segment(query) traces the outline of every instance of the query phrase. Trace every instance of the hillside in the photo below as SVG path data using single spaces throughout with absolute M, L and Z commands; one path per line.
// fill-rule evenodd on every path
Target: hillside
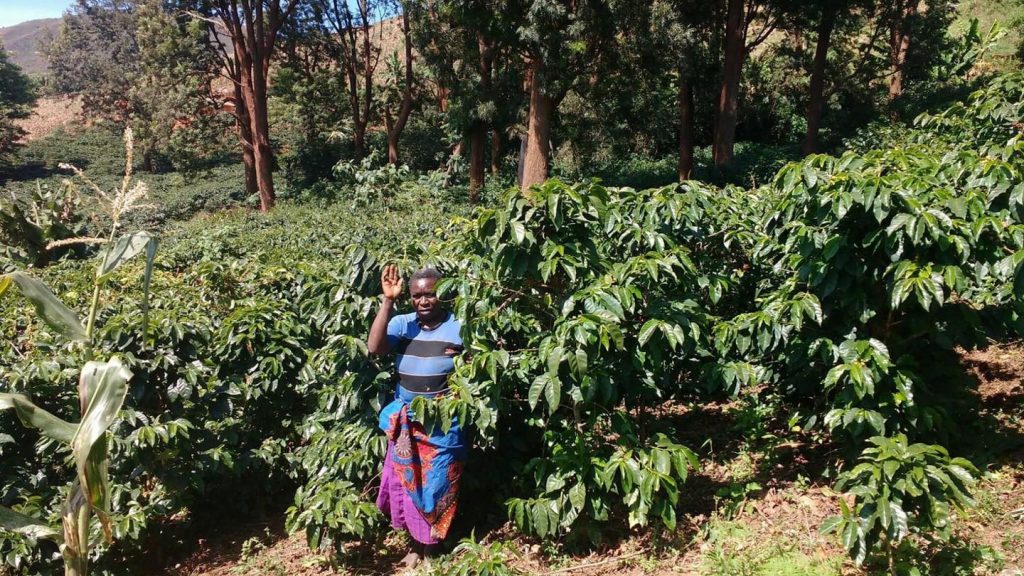
M 46 72 L 46 61 L 38 52 L 38 43 L 48 34 L 56 34 L 60 26 L 61 18 L 51 18 L 27 21 L 10 27 L 0 27 L 0 42 L 11 55 L 11 61 L 18 65 L 29 75 L 42 74 Z

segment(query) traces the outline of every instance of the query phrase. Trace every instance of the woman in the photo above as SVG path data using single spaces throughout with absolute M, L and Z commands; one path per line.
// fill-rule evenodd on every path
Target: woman
M 382 304 L 370 330 L 367 344 L 370 354 L 381 355 L 394 352 L 399 379 L 394 400 L 383 409 L 380 416 L 380 426 L 388 437 L 388 448 L 382 472 L 377 508 L 390 517 L 393 528 L 407 530 L 414 541 L 412 551 L 402 560 L 409 568 L 414 567 L 446 537 L 455 513 L 457 493 L 466 451 L 460 426 L 455 421 L 447 434 L 438 429 L 426 431 L 410 412 L 410 404 L 417 395 L 431 397 L 446 393 L 448 376 L 454 370 L 454 359 L 463 349 L 460 333 L 461 325 L 439 300 L 435 288 L 440 276 L 434 268 L 424 268 L 414 273 L 409 282 L 414 312 L 392 317 L 395 303 L 402 291 L 402 281 L 395 265 L 387 265 L 382 272 Z

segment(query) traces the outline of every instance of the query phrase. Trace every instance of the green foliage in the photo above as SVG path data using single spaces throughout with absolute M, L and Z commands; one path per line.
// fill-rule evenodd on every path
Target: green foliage
M 145 186 L 138 182 L 131 188 L 132 139 L 130 130 L 125 132 L 126 166 L 121 187 L 108 195 L 78 171 L 78 176 L 94 189 L 107 209 L 111 224 L 107 245 L 103 251 L 92 282 L 94 287 L 87 322 L 84 327 L 78 315 L 61 301 L 44 283 L 21 271 L 12 272 L 0 277 L 0 296 L 14 287 L 33 304 L 39 317 L 51 328 L 72 344 L 81 343 L 86 361 L 80 371 L 77 389 L 77 403 L 81 418 L 76 425 L 60 419 L 34 404 L 25 394 L 0 392 L 0 410 L 13 409 L 24 426 L 37 429 L 42 437 L 69 447 L 76 471 L 61 511 L 62 530 L 48 528 L 45 519 L 36 519 L 5 507 L 0 507 L 0 526 L 6 534 L 28 538 L 29 545 L 42 537 L 59 544 L 67 576 L 83 576 L 87 575 L 92 543 L 90 520 L 95 513 L 107 542 L 112 540 L 112 494 L 108 471 L 108 430 L 115 421 L 128 393 L 128 382 L 134 375 L 115 355 L 108 361 L 94 361 L 94 322 L 100 299 L 100 289 L 116 269 L 143 251 L 147 253 L 142 303 L 142 335 L 144 340 L 147 325 L 148 291 L 156 240 L 148 234 L 139 232 L 115 239 L 120 217 L 145 196 Z
M 906 435 L 897 435 L 890 438 L 879 436 L 869 439 L 870 447 L 864 450 L 855 467 L 840 476 L 836 487 L 853 495 L 852 505 L 840 499 L 842 515 L 827 520 L 821 531 L 839 533 L 844 546 L 857 564 L 863 563 L 870 553 L 880 549 L 891 561 L 896 550 L 908 535 L 919 533 L 946 540 L 951 535 L 950 514 L 951 507 L 962 509 L 975 506 L 970 494 L 978 472 L 970 462 L 962 458 L 951 458 L 945 448 L 918 443 L 908 445 Z
M 85 235 L 85 230 L 79 210 L 80 199 L 74 187 L 64 185 L 58 190 L 51 190 L 48 185 L 45 189 L 38 181 L 34 190 L 22 200 L 0 198 L 0 269 L 7 271 L 19 266 L 43 267 L 52 259 L 72 249 L 67 247 L 51 246 L 51 243 Z
M 207 166 L 219 159 L 219 152 L 226 147 L 225 132 L 231 121 L 230 115 L 217 114 L 220 103 L 211 95 L 210 84 L 219 73 L 221 63 L 211 44 L 205 24 L 183 13 L 175 14 L 168 4 L 153 0 L 81 0 L 64 15 L 59 35 L 45 48 L 56 91 L 81 95 L 85 110 L 94 116 L 135 129 L 141 162 L 149 171 L 173 166 L 180 170 L 193 170 Z
M 307 205 L 286 201 L 271 215 L 226 211 L 164 224 L 163 244 L 151 267 L 150 327 L 143 333 L 142 266 L 136 259 L 98 275 L 80 260 L 59 259 L 39 274 L 70 310 L 85 309 L 91 292 L 100 293 L 92 337 L 96 357 L 117 355 L 135 375 L 110 439 L 112 530 L 122 551 L 137 549 L 171 517 L 187 519 L 250 508 L 296 486 L 286 524 L 320 547 L 380 537 L 387 525 L 370 501 L 385 445 L 375 415 L 391 391 L 391 362 L 368 357 L 363 340 L 378 302 L 380 266 L 395 261 L 406 273 L 429 261 L 449 275 L 440 288 L 463 324 L 467 354 L 458 360 L 446 398 L 416 401 L 412 410 L 426 426 L 446 428 L 455 418 L 474 434 L 459 512 L 472 522 L 502 506 L 517 529 L 548 540 L 599 541 L 609 524 L 672 527 L 700 458 L 679 440 L 688 416 L 671 413 L 671 403 L 723 396 L 742 396 L 738 423 L 754 442 L 780 440 L 773 417 L 802 440 L 827 442 L 850 461 L 865 458 L 840 485 L 856 498 L 849 517 L 854 522 L 884 495 L 906 513 L 907 530 L 941 531 L 930 501 L 968 504 L 944 482 L 908 487 L 918 468 L 975 472 L 939 447 L 893 448 L 883 456 L 874 442 L 945 443 L 953 453 L 967 385 L 956 376 L 954 347 L 973 347 L 1019 331 L 1024 241 L 1019 129 L 1022 80 L 1007 75 L 947 112 L 920 117 L 916 128 L 891 136 L 892 147 L 810 158 L 786 166 L 760 188 L 715 188 L 696 182 L 645 190 L 551 180 L 525 197 L 513 191 L 473 213 L 439 172 L 422 176 L 400 167 L 341 163 L 339 182 L 306 194 Z M 42 408 L 59 415 L 77 408 L 72 384 L 85 353 L 3 299 L 0 332 L 12 345 L 0 364 L 4 393 L 51 399 Z M 49 503 L 66 493 L 72 477 L 61 473 L 64 454 L 55 443 L 27 433 L 6 413 L 0 490 L 6 506 L 25 516 L 54 519 L 60 512 Z M 191 213 L 190 200 L 208 193 L 172 189 L 177 177 L 156 178 L 155 194 L 178 200 L 180 208 L 139 212 L 137 218 L 158 220 Z M 486 565 L 498 573 L 507 559 L 498 547 L 467 546 L 463 566 Z M 31 561 L 24 536 L 4 534 L 0 549 L 8 563 Z M 215 171 L 205 182 L 212 207 L 238 177 Z M 744 478 L 720 494 L 738 509 L 760 481 Z M 864 555 L 893 524 L 868 523 L 864 516 Z M 128 257 L 150 246 L 145 236 L 128 236 L 116 243 Z M 621 163 L 622 172 L 656 173 L 670 164 Z M 766 173 L 786 152 L 773 148 L 755 157 Z M 76 150 L 100 150 L 102 137 L 85 135 Z M 47 155 L 52 141 L 29 150 Z M 95 261 L 119 262 L 115 251 Z M 969 481 L 954 486 L 969 498 Z M 112 162 L 97 154 L 93 167 Z M 760 559 L 740 559 L 757 570 Z
M 12 121 L 16 119 L 28 117 L 32 105 L 35 101 L 36 95 L 32 83 L 19 67 L 9 61 L 9 55 L 0 44 L 0 169 L 8 168 L 9 155 L 25 132 Z
M 431 562 L 425 572 L 431 576 L 517 576 L 524 573 L 508 564 L 519 556 L 512 545 L 500 541 L 496 541 L 486 545 L 477 542 L 472 535 L 460 541 L 449 556 Z
M 892 148 L 834 157 L 814 156 L 780 170 L 768 192 L 751 251 L 759 282 L 758 311 L 741 314 L 715 328 L 721 335 L 719 351 L 731 350 L 762 366 L 785 394 L 812 412 L 803 427 L 824 426 L 851 456 L 862 453 L 874 463 L 856 468 L 843 483 L 864 504 L 849 513 L 844 527 L 845 545 L 859 562 L 876 549 L 901 542 L 909 525 L 926 532 L 945 530 L 945 522 L 918 498 L 969 505 L 969 466 L 964 460 L 951 461 L 942 446 L 905 445 L 916 440 L 947 441 L 956 433 L 962 413 L 965 383 L 956 377 L 954 347 L 984 346 L 988 338 L 1020 330 L 1020 255 L 1024 242 L 1018 191 L 1024 190 L 1024 174 L 1018 159 L 1019 136 L 1012 127 L 1018 120 L 1019 77 L 1008 75 L 947 112 L 918 119 L 918 129 L 903 135 Z M 947 470 L 953 464 L 962 483 L 950 487 L 943 483 L 906 484 L 919 466 Z M 908 502 L 894 525 L 888 512 L 872 504 L 880 500 Z M 865 470 L 885 470 L 867 492 Z M 865 441 L 877 446 L 863 451 Z

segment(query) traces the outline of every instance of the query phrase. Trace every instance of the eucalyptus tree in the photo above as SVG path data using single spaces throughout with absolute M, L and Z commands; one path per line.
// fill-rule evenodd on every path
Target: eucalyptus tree
M 449 124 L 469 141 L 469 187 L 471 200 L 475 201 L 485 178 L 488 130 L 492 137 L 491 162 L 494 167 L 500 154 L 501 133 L 520 103 L 519 96 L 522 80 L 522 70 L 516 61 L 516 36 L 513 24 L 516 20 L 517 4 L 494 0 L 415 0 L 406 3 L 406 8 L 415 23 L 413 34 L 417 50 L 428 67 L 433 78 L 446 92 L 447 115 Z
M 366 134 L 374 116 L 375 79 L 381 58 L 385 27 L 381 25 L 373 26 L 395 12 L 395 0 L 360 0 L 352 5 L 346 0 L 311 0 L 305 8 L 314 16 L 306 20 L 312 34 L 324 45 L 337 64 L 337 69 L 342 78 L 351 119 L 355 159 L 361 159 L 367 153 Z
M 714 4 L 692 0 L 661 0 L 652 4 L 652 37 L 665 61 L 664 66 L 667 72 L 675 74 L 676 94 L 676 113 L 678 124 L 678 153 L 677 170 L 680 181 L 689 179 L 692 175 L 694 164 L 694 150 L 696 138 L 695 113 L 695 88 L 707 83 L 715 72 L 710 55 L 715 22 Z
M 396 166 L 400 163 L 398 150 L 399 140 L 413 110 L 415 84 L 413 42 L 408 10 L 402 10 L 402 14 L 396 18 L 400 21 L 403 54 L 400 59 L 395 51 L 387 60 L 389 73 L 381 91 L 380 108 L 384 120 L 387 138 L 388 162 Z M 383 22 L 378 25 L 384 27 Z
M 268 211 L 273 208 L 276 198 L 273 180 L 273 152 L 271 148 L 267 103 L 269 70 L 280 31 L 295 9 L 300 0 L 203 0 L 201 6 L 212 17 L 205 21 L 215 23 L 214 34 L 223 34 L 230 43 L 230 73 L 236 85 L 237 105 L 245 109 L 244 115 L 248 121 L 250 140 L 242 145 L 251 149 L 260 201 L 261 211 Z
M 584 82 L 599 82 L 601 78 L 591 75 L 613 54 L 618 11 L 628 8 L 631 3 L 596 0 L 581 2 L 570 0 L 532 0 L 523 3 L 523 19 L 517 27 L 521 49 L 527 63 L 526 82 L 529 94 L 525 150 L 521 155 L 521 190 L 526 194 L 532 186 L 544 181 L 549 175 L 550 146 L 554 116 L 558 105 L 570 90 Z
M 718 115 L 715 127 L 712 153 L 715 164 L 721 167 L 732 163 L 738 112 L 740 84 L 744 62 L 752 50 L 767 40 L 778 24 L 783 14 L 782 6 L 775 0 L 727 0 L 724 34 L 722 74 L 717 109 Z

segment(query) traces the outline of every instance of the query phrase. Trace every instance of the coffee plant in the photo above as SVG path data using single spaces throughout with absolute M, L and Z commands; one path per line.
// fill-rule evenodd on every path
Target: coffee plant
M 863 451 L 855 467 L 841 475 L 836 487 L 853 495 L 853 506 L 840 499 L 841 515 L 830 519 L 821 527 L 824 532 L 837 532 L 856 563 L 861 564 L 872 550 L 881 549 L 892 574 L 896 568 L 896 553 L 901 543 L 912 533 L 923 533 L 928 537 L 948 539 L 951 533 L 950 516 L 951 506 L 961 509 L 973 506 L 974 502 L 969 494 L 978 472 L 970 462 L 962 458 L 951 458 L 943 447 L 919 443 L 908 445 L 906 435 L 897 434 L 890 438 L 879 436 L 868 439 L 870 446 Z
M 749 360 L 804 412 L 804 428 L 823 426 L 852 459 L 871 460 L 880 446 L 922 440 L 950 443 L 969 404 L 967 384 L 958 375 L 955 347 L 972 348 L 1020 330 L 1024 237 L 1024 175 L 1020 161 L 1021 77 L 1008 76 L 972 96 L 967 103 L 935 116 L 923 116 L 901 146 L 838 157 L 815 156 L 782 169 L 764 195 L 763 216 L 750 231 L 753 275 L 758 278 L 757 310 L 738 315 L 715 328 L 722 337 L 718 352 Z M 888 473 L 867 483 L 858 471 L 844 480 L 860 503 L 843 524 L 844 544 L 858 562 L 902 538 L 887 520 L 869 521 L 871 505 L 905 490 L 903 476 Z M 947 460 L 928 461 L 932 466 L 956 466 L 956 504 L 967 504 L 974 469 L 961 461 L 950 465 L 943 446 L 916 444 L 911 454 L 936 454 Z M 944 519 L 917 505 L 907 508 L 905 523 L 930 532 L 944 527 Z M 945 502 L 950 483 L 921 483 L 913 496 Z M 848 518 L 861 518 L 856 532 Z
M 1022 76 L 1008 74 L 947 111 L 919 118 L 914 128 L 893 136 L 886 149 L 813 156 L 786 166 L 765 186 L 716 188 L 694 182 L 643 191 L 550 180 L 527 196 L 512 192 L 476 211 L 445 196 L 434 181 L 391 168 L 364 175 L 355 167 L 333 203 L 283 204 L 273 214 L 215 213 L 165 227 L 160 255 L 150 255 L 151 297 L 146 301 L 132 264 L 94 273 L 95 247 L 55 255 L 47 268 L 31 271 L 72 309 L 88 309 L 91 352 L 29 318 L 9 297 L 0 301 L 0 332 L 13 344 L 0 355 L 2 393 L 30 395 L 50 414 L 72 413 L 80 404 L 72 385 L 86 360 L 114 357 L 130 373 L 121 409 L 102 438 L 109 449 L 109 531 L 116 544 L 92 547 L 94 565 L 117 573 L 119 556 L 173 546 L 162 534 L 201 518 L 261 508 L 283 493 L 292 496 L 286 524 L 318 547 L 380 538 L 387 525 L 372 503 L 385 443 L 375 417 L 393 387 L 390 361 L 368 357 L 363 340 L 378 305 L 380 267 L 396 261 L 405 273 L 432 262 L 448 276 L 439 288 L 463 324 L 466 353 L 458 360 L 449 396 L 433 401 L 416 400 L 412 412 L 428 426 L 446 428 L 456 418 L 472 435 L 459 517 L 467 524 L 505 517 L 522 532 L 538 538 L 586 543 L 606 537 L 609 525 L 673 527 L 699 459 L 689 440 L 687 402 L 737 395 L 751 408 L 746 433 L 784 438 L 769 419 L 788 420 L 790 434 L 834 448 L 828 467 L 842 469 L 843 515 L 829 522 L 856 561 L 898 563 L 905 548 L 948 530 L 947 509 L 969 505 L 976 469 L 959 456 L 958 427 L 970 423 L 970 388 L 957 364 L 957 348 L 975 348 L 1022 331 L 1020 298 L 1024 289 L 1024 180 L 1020 169 Z M 45 558 L 29 542 L 52 536 L 74 478 L 64 472 L 65 447 L 16 425 L 13 412 L 38 420 L 8 396 L 0 417 L 0 503 L 18 514 L 5 513 L 0 552 L 7 564 L 27 573 Z M 509 573 L 501 546 L 466 544 L 452 570 L 485 564 L 495 573 Z M 135 235 L 105 242 L 125 259 L 152 247 L 151 236 Z M 77 326 L 43 307 L 47 325 Z M 32 295 L 33 282 L 19 272 L 9 280 Z

